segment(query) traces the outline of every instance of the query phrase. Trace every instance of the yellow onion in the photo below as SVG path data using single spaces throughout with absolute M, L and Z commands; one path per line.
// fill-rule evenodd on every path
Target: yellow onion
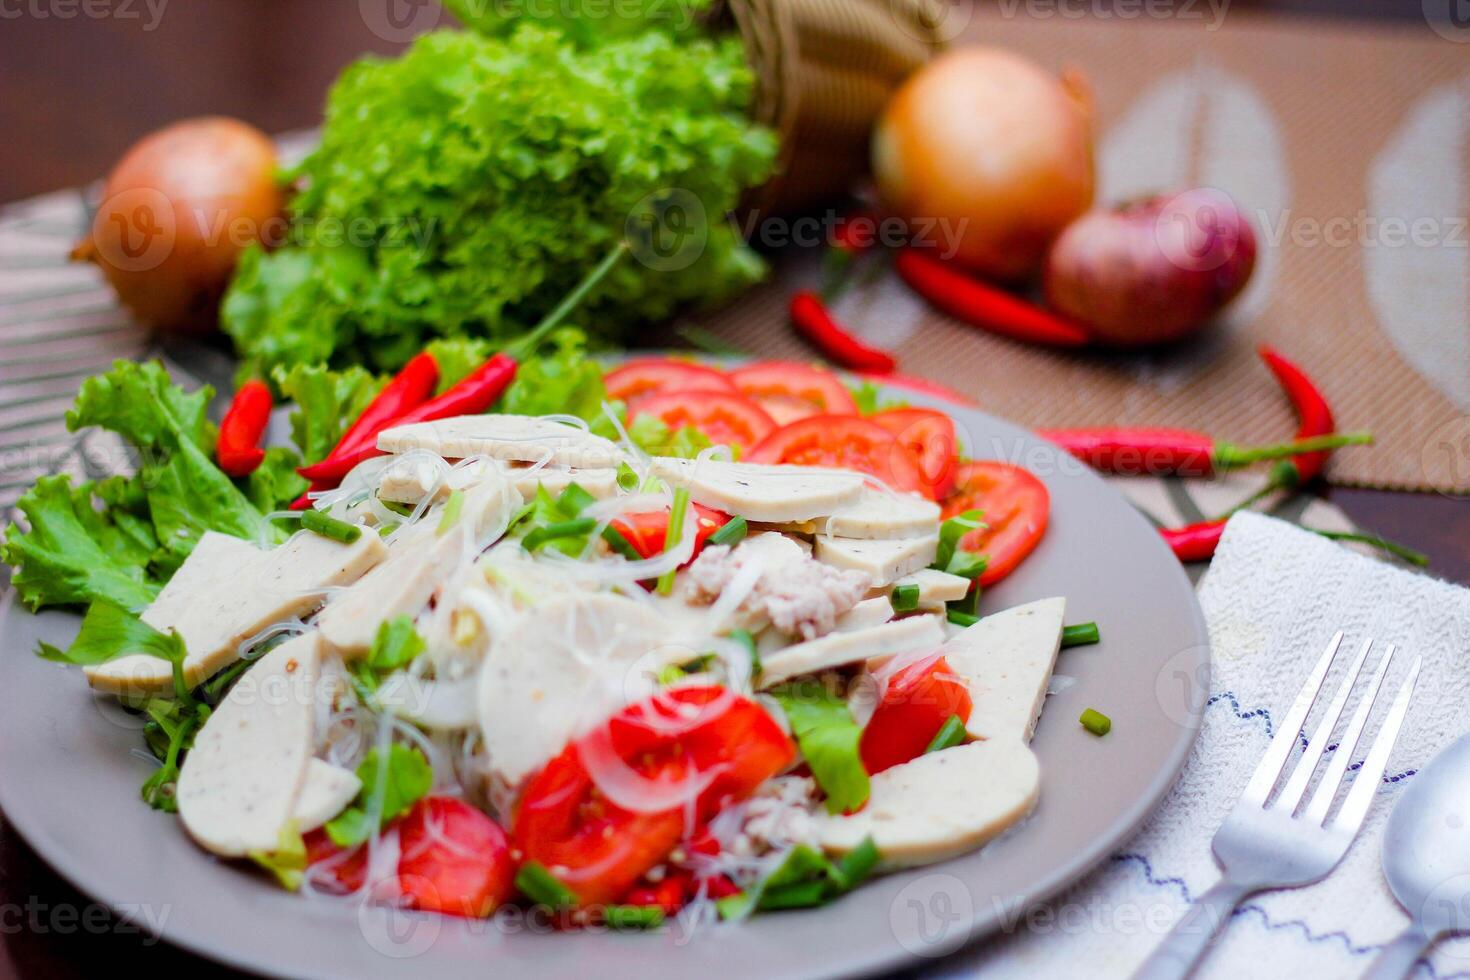
M 967 47 L 943 55 L 912 76 L 895 95 L 874 132 L 872 162 L 879 193 L 887 209 L 909 221 L 912 234 L 933 239 L 915 243 L 936 249 L 982 275 L 1011 281 L 1036 273 L 1053 238 L 1092 203 L 1094 186 L 1091 98 L 1084 78 L 1070 71 L 1056 78 L 1026 58 L 992 47 Z
M 1199 188 L 1092 212 L 1075 221 L 1055 242 L 1046 261 L 1043 283 L 1047 306 L 1080 324 L 1102 343 L 1125 347 L 1167 343 L 1184 338 L 1204 326 L 1246 286 L 1254 267 L 1257 243 L 1250 223 L 1226 193 L 1208 188 Z
M 241 251 L 251 243 L 284 234 L 282 190 L 275 181 L 276 153 L 267 135 L 237 120 L 216 117 L 182 121 L 144 137 L 126 153 L 107 178 L 91 229 L 73 251 L 72 258 L 97 263 L 125 306 L 145 323 L 160 330 L 197 333 L 214 328 L 218 304 Z

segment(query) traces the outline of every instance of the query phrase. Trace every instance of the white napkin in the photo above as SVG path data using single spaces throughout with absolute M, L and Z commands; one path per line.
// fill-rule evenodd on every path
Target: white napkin
M 1203 893 L 1220 875 L 1210 851 L 1210 839 L 1234 803 L 1308 671 L 1336 629 L 1345 630 L 1344 652 L 1354 653 L 1366 637 L 1394 643 L 1399 649 L 1384 688 L 1390 700 L 1416 654 L 1424 659 L 1416 695 L 1365 826 L 1342 863 L 1326 880 L 1310 887 L 1261 894 L 1247 900 L 1197 975 L 1203 978 L 1358 976 L 1366 969 L 1379 948 L 1408 922 L 1382 879 L 1380 853 L 1383 826 L 1405 783 L 1436 751 L 1470 729 L 1470 591 L 1357 554 L 1308 531 L 1260 514 L 1243 513 L 1233 518 L 1199 593 L 1211 636 L 1213 656 L 1211 691 L 1200 736 L 1180 779 L 1144 828 L 1089 877 L 1051 905 L 1050 913 L 1021 919 L 1014 931 L 935 965 L 932 976 L 1125 978 L 1137 967 L 1186 908 L 1188 897 Z M 1416 976 L 1470 978 L 1470 938 L 1442 944 Z M 1348 658 L 1340 655 L 1327 689 L 1341 676 Z M 1367 734 L 1370 738 L 1386 706 L 1381 701 Z

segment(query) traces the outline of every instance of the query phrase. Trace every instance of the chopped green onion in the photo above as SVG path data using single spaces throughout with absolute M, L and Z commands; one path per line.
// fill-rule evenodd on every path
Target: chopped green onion
M 744 539 L 748 532 L 748 524 L 745 518 L 737 515 L 733 517 L 708 538 L 707 545 L 735 545 Z
M 640 483 L 640 479 L 636 471 L 626 462 L 620 462 L 616 478 L 619 488 L 625 492 L 631 493 L 637 490 Z
M 552 523 L 535 528 L 526 535 L 522 543 L 526 550 L 534 551 L 551 541 L 587 534 L 596 528 L 598 522 L 592 518 L 580 518 L 571 520 Z
M 679 488 L 674 493 L 669 520 L 666 531 L 664 552 L 667 553 L 679 544 L 690 500 L 687 488 Z M 657 593 L 668 596 L 672 591 L 676 570 L 672 569 L 659 576 L 657 583 Z
M 662 925 L 665 919 L 665 914 L 662 908 L 655 906 L 621 905 L 608 905 L 603 911 L 604 922 L 613 929 L 652 929 Z
M 641 560 L 641 556 L 622 533 L 610 524 L 602 531 L 602 538 L 611 548 L 614 552 L 631 561 Z
M 557 909 L 568 908 L 576 905 L 576 897 L 569 889 L 538 862 L 528 861 L 522 865 L 515 877 L 515 887 L 534 903 Z
M 891 604 L 894 612 L 905 612 L 917 609 L 919 603 L 921 590 L 918 584 L 911 583 L 899 585 L 894 587 L 891 594 Z
M 1109 717 L 1089 707 L 1080 715 L 1079 722 L 1084 728 L 1096 736 L 1104 736 L 1110 732 L 1112 723 Z
M 743 919 L 749 915 L 755 903 L 755 898 L 750 891 L 742 891 L 717 900 L 715 904 L 719 915 L 722 921 L 729 921 Z
M 1064 627 L 1061 638 L 1061 647 L 1065 648 L 1075 646 L 1096 644 L 1100 642 L 1100 632 L 1098 626 L 1094 621 Z
M 947 618 L 950 623 L 963 628 L 967 628 L 973 625 L 979 621 L 980 617 L 976 615 L 953 609 L 947 610 Z
M 559 495 L 556 501 L 557 507 L 569 518 L 579 517 L 584 509 L 595 501 L 594 497 L 577 483 L 573 482 Z
M 760 899 L 759 908 L 766 911 L 819 906 L 826 903 L 832 896 L 830 882 L 823 880 L 804 881 L 765 890 Z
M 361 527 L 334 518 L 322 511 L 313 509 L 302 512 L 302 525 L 305 529 L 341 543 L 350 544 L 358 540 L 361 534 Z
M 958 715 L 951 715 L 936 734 L 925 750 L 925 754 L 943 750 L 960 745 L 964 740 L 966 732 L 965 724 Z
M 436 533 L 441 536 L 448 532 L 458 521 L 462 511 L 464 500 L 464 493 L 460 490 L 454 490 L 446 501 Z

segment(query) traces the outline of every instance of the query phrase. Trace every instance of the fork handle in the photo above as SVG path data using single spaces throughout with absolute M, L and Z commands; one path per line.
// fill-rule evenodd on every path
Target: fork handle
M 1364 980 L 1402 980 L 1410 975 L 1418 959 L 1431 939 L 1417 923 L 1411 923 L 1399 936 L 1385 946 L 1364 976 Z
M 1259 886 L 1240 882 L 1227 875 L 1201 895 L 1134 975 L 1132 980 L 1182 980 L 1190 974 L 1233 911 L 1245 897 L 1258 890 Z

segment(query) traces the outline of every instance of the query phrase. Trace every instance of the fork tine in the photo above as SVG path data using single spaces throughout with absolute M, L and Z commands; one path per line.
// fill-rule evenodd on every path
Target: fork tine
M 1303 815 L 1308 822 L 1314 825 L 1322 824 L 1341 785 L 1381 689 L 1382 684 L 1396 652 L 1396 647 L 1389 643 L 1339 743 L 1336 751 Z
M 1316 770 L 1361 673 L 1362 668 L 1374 642 L 1370 637 L 1365 642 L 1343 679 L 1331 703 L 1315 729 L 1302 756 L 1277 799 L 1271 804 L 1271 808 L 1293 813 L 1303 797 L 1312 777 Z
M 1358 773 L 1342 807 L 1332 822 L 1332 829 L 1356 834 L 1366 815 L 1383 776 L 1413 695 L 1423 658 L 1416 657 L 1374 742 Z
M 1336 655 L 1344 635 L 1342 631 L 1338 631 L 1329 642 L 1326 649 L 1308 677 L 1291 708 L 1279 725 L 1276 734 L 1242 794 L 1241 802 L 1259 806 L 1263 806 L 1296 742 L 1297 738 Z

